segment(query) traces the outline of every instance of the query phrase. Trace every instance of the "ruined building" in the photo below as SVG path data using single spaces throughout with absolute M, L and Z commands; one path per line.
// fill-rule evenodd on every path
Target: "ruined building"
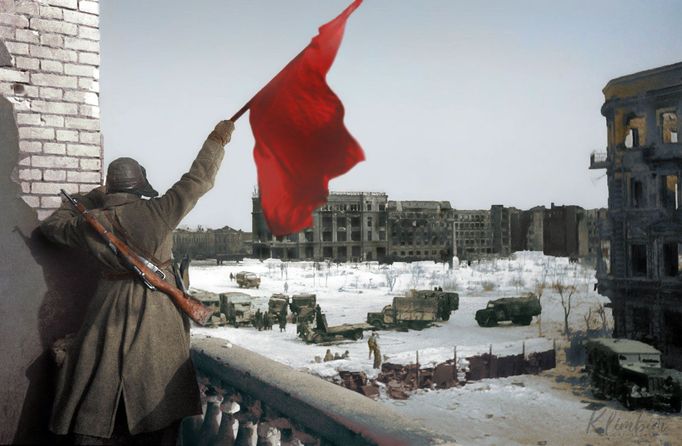
M 602 246 L 598 276 L 599 293 L 610 297 L 613 310 L 615 336 L 647 340 L 663 351 L 665 362 L 677 368 L 682 367 L 682 283 L 680 256 L 682 252 L 682 211 L 680 207 L 680 176 L 682 172 L 682 145 L 679 140 L 680 122 L 678 118 L 682 107 L 682 62 L 613 79 L 604 87 L 605 102 L 601 111 L 607 122 L 607 154 L 592 154 L 590 168 L 606 168 L 608 180 L 608 235 Z
M 492 229 L 490 221 L 490 210 L 462 210 L 458 209 L 453 211 L 454 254 L 461 260 L 479 260 L 488 256 L 492 255 Z
M 439 261 L 449 261 L 453 254 L 453 211 L 449 202 L 445 201 L 388 201 L 388 217 L 390 229 L 389 247 L 391 260 L 402 261 L 434 260 Z
M 226 226 L 218 229 L 208 229 L 200 228 L 193 230 L 179 228 L 173 232 L 173 254 L 175 259 L 179 259 L 186 255 L 193 259 L 198 259 L 213 258 L 225 260 L 232 259 L 240 259 L 251 256 L 251 233 L 238 230 Z
M 258 194 L 254 195 L 252 217 L 253 256 L 257 258 L 306 259 L 314 260 L 331 259 L 338 261 L 384 260 L 388 251 L 387 226 L 387 195 L 383 193 L 367 192 L 336 192 L 329 195 L 327 204 L 314 212 L 312 226 L 304 231 L 284 237 L 274 237 L 269 231 L 263 215 Z

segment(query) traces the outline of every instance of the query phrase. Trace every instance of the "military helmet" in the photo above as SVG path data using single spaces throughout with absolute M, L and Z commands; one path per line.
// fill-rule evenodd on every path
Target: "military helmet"
M 110 163 L 108 167 L 106 181 L 107 193 L 124 192 L 135 194 L 140 196 L 153 197 L 158 196 L 158 193 L 149 183 L 146 176 L 146 170 L 135 159 L 124 157 L 115 160 Z

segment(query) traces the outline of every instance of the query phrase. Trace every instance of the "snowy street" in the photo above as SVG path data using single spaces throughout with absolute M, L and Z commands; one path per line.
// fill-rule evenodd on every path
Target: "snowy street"
M 254 297 L 254 305 L 264 311 L 271 294 L 284 292 L 285 283 L 289 294 L 313 292 L 330 325 L 365 322 L 368 311 L 378 311 L 409 289 L 432 289 L 437 286 L 460 293 L 460 306 L 447 321 L 421 331 L 380 331 L 379 346 L 388 363 L 413 363 L 418 349 L 422 366 L 452 358 L 455 347 L 458 358 L 486 352 L 492 343 L 494 354 L 521 353 L 521 341 L 526 340 L 526 352 L 551 348 L 553 339 L 563 345 L 564 312 L 559 293 L 550 286 L 556 282 L 575 287 L 569 321 L 572 330 L 585 330 L 588 312 L 592 329 L 602 326 L 596 310 L 607 301 L 593 290 L 594 270 L 561 258 L 550 257 L 538 252 L 518 252 L 509 259 L 499 259 L 448 269 L 447 265 L 430 262 L 384 265 L 373 263 L 330 265 L 322 263 L 318 271 L 312 262 L 291 262 L 246 260 L 238 264 L 217 265 L 208 261 L 193 262 L 190 268 L 191 287 L 214 292 L 241 291 Z M 634 440 L 630 436 L 617 438 L 623 433 L 610 426 L 607 437 L 595 432 L 614 413 L 626 420 L 635 419 L 617 403 L 608 403 L 607 412 L 590 425 L 604 401 L 594 407 L 590 392 L 582 384 L 579 370 L 561 366 L 537 376 L 527 375 L 474 382 L 452 389 L 414 392 L 407 401 L 398 401 L 382 396 L 380 401 L 420 420 L 431 429 L 449 434 L 465 444 L 604 444 Z M 367 339 L 326 346 L 307 345 L 296 337 L 296 326 L 288 323 L 285 334 L 274 324 L 272 331 L 258 331 L 251 327 L 193 328 L 193 333 L 219 337 L 292 367 L 326 378 L 337 376 L 339 370 L 364 371 L 370 378 L 377 375 L 368 356 Z M 475 311 L 485 307 L 488 300 L 536 292 L 541 283 L 546 284 L 542 297 L 542 339 L 537 316 L 529 326 L 500 325 L 488 328 L 479 327 L 474 318 Z M 262 278 L 260 289 L 241 289 L 228 277 L 241 271 L 254 272 Z M 642 420 L 666 420 L 667 431 L 680 432 L 680 417 L 644 412 Z M 333 353 L 349 351 L 351 359 L 316 363 L 315 356 L 323 357 L 328 347 Z M 649 426 L 640 435 L 661 434 L 655 437 L 648 436 L 643 444 L 669 437 Z M 606 309 L 607 321 L 610 325 L 610 311 Z M 538 425 L 537 420 L 546 420 L 546 425 Z M 394 279 L 393 290 L 387 285 Z

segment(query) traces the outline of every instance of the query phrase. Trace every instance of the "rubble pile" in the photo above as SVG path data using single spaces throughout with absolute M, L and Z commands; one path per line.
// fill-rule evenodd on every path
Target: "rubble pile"
M 364 395 L 371 398 L 378 398 L 379 394 L 379 390 L 376 383 L 368 379 L 366 374 L 361 371 L 354 372 L 350 371 L 339 371 L 339 376 L 341 381 L 336 383 L 346 388 Z
M 386 363 L 382 364 L 381 372 L 376 380 L 386 384 L 387 390 L 387 394 L 394 399 L 407 399 L 410 392 L 419 388 L 436 389 L 443 389 L 452 387 L 458 384 L 455 366 L 453 360 L 449 360 L 434 367 L 418 368 L 417 364 L 410 364 L 406 365 L 400 364 Z

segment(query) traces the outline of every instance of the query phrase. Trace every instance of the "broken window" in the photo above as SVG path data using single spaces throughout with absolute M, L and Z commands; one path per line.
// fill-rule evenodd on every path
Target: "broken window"
M 370 241 L 372 240 L 372 231 L 370 230 L 368 231 L 367 232 L 367 240 Z
M 630 203 L 631 207 L 638 208 L 643 207 L 644 195 L 644 189 L 643 182 L 634 178 L 630 180 Z
M 332 258 L 333 256 L 333 248 L 331 247 L 323 247 L 323 257 L 326 258 Z
M 664 328 L 664 334 L 666 338 L 667 344 L 677 347 L 682 347 L 682 313 L 674 311 L 665 311 L 664 316 L 665 327 Z
M 354 241 L 360 241 L 361 239 L 361 235 L 360 231 L 352 231 L 351 234 L 351 240 Z
M 352 246 L 351 251 L 351 253 L 352 257 L 357 258 L 361 257 L 360 256 L 361 250 L 360 246 Z
M 341 242 L 345 242 L 347 239 L 346 231 L 337 231 L 337 241 Z
M 642 117 L 633 117 L 628 120 L 626 130 L 626 134 L 624 144 L 626 148 L 634 148 L 639 147 L 641 142 L 643 142 L 645 119 Z
M 661 119 L 662 139 L 664 144 L 673 143 L 678 143 L 678 126 L 677 113 L 672 111 L 668 112 L 661 113 Z
M 634 334 L 633 338 L 640 339 L 648 335 L 650 330 L 650 312 L 649 308 L 643 307 L 632 307 L 632 314 L 633 328 Z
M 610 248 L 610 240 L 601 240 L 601 251 L 602 267 L 604 268 L 606 275 L 610 274 L 611 267 Z
M 678 183 L 678 179 L 677 175 L 665 175 L 661 177 L 661 203 L 664 208 L 669 209 L 679 209 Z
M 314 251 L 312 246 L 307 246 L 305 249 L 305 257 L 309 259 L 313 258 L 314 256 Z
M 371 211 L 372 210 L 372 206 L 371 202 L 367 202 L 366 205 L 366 209 L 367 211 Z
M 328 241 L 328 242 L 332 241 L 332 232 L 330 231 L 324 231 L 322 234 L 322 241 Z
M 352 217 L 351 220 L 351 226 L 354 227 L 359 227 L 360 225 L 360 217 Z
M 322 226 L 326 228 L 332 226 L 332 217 L 330 216 L 323 216 L 322 221 Z
M 646 276 L 647 272 L 647 260 L 646 245 L 642 244 L 632 244 L 631 247 L 631 268 L 632 276 Z
M 298 233 L 296 233 L 288 236 L 287 239 L 292 242 L 298 242 L 299 238 L 298 237 Z
M 344 246 L 337 248 L 337 257 L 343 260 L 347 257 L 347 248 Z
M 305 232 L 305 241 L 308 242 L 313 242 L 313 232 L 311 231 L 307 232 Z
M 369 216 L 367 218 L 367 227 L 372 227 L 372 218 L 373 217 Z
M 379 240 L 383 241 L 384 240 L 386 239 L 386 235 L 385 231 L 379 231 Z
M 680 257 L 682 245 L 676 242 L 672 242 L 663 244 L 663 272 L 665 276 L 674 277 L 679 275 L 681 266 L 680 261 Z

